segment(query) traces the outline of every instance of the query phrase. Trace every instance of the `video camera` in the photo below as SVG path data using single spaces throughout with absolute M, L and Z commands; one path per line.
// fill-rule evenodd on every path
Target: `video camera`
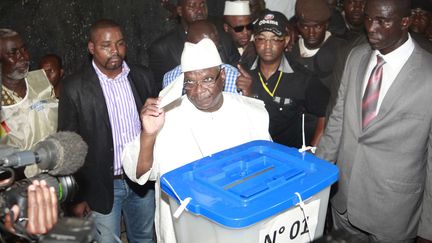
M 9 208 L 17 203 L 20 209 L 27 209 L 27 190 L 28 186 L 32 184 L 32 181 L 37 180 L 45 180 L 48 187 L 54 187 L 56 192 L 59 203 L 69 201 L 73 198 L 75 194 L 78 189 L 75 179 L 71 176 L 61 176 L 57 177 L 51 176 L 47 173 L 43 173 L 36 176 L 30 178 L 17 181 L 11 185 L 11 186 L 0 192 L 0 217 L 4 217 L 5 209 Z M 25 210 L 20 210 L 19 218 L 26 218 L 27 216 Z
M 48 187 L 52 187 L 55 189 L 59 204 L 70 201 L 78 190 L 78 186 L 74 178 L 71 174 L 75 173 L 84 163 L 87 152 L 87 145 L 78 134 L 70 132 L 59 132 L 48 137 L 44 140 L 38 143 L 32 151 L 21 151 L 12 147 L 3 145 L 0 146 L 0 218 L 3 220 L 13 205 L 18 205 L 20 212 L 17 219 L 25 219 L 27 215 L 27 188 L 35 180 L 45 180 Z M 27 233 L 24 227 L 19 220 L 15 225 L 16 235 L 35 242 L 53 243 L 56 242 L 81 242 L 85 243 L 94 241 L 94 223 L 90 219 L 66 218 L 60 218 L 52 230 L 45 235 L 36 237 Z M 13 168 L 18 168 L 35 164 L 44 172 L 33 177 L 17 181 L 15 181 L 15 174 Z

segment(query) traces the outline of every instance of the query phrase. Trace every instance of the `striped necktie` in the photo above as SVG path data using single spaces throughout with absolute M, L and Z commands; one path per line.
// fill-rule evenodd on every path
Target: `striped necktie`
M 363 129 L 376 117 L 377 113 L 377 107 L 382 79 L 383 73 L 383 66 L 385 62 L 381 56 L 377 54 L 377 63 L 373 69 L 370 76 L 363 96 L 362 103 L 362 125 Z

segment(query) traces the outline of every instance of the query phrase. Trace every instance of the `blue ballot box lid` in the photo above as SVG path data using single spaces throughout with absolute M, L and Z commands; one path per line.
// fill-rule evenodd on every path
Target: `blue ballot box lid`
M 330 163 L 320 159 L 309 153 L 301 153 L 296 149 L 268 141 L 252 141 L 212 155 L 180 167 L 163 175 L 160 181 L 161 189 L 179 202 L 175 193 L 183 200 L 188 197 L 192 199 L 187 206 L 188 212 L 205 217 L 224 226 L 232 228 L 240 228 L 248 226 L 277 214 L 297 204 L 299 200 L 295 193 L 298 192 L 304 200 L 319 192 L 337 181 L 338 175 L 338 168 Z

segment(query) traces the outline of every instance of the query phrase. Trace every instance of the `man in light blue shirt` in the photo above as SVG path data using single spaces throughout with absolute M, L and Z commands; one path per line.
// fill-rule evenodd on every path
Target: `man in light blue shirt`
M 248 73 L 240 67 L 239 68 L 240 70 L 228 64 L 222 64 L 221 66 L 225 71 L 226 77 L 224 91 L 234 93 L 241 94 L 247 96 L 251 95 L 251 90 L 252 80 Z M 204 38 L 210 38 L 218 47 L 219 41 L 219 37 L 216 28 L 213 24 L 206 20 L 202 20 L 192 23 L 189 27 L 187 37 L 187 42 L 197 43 Z M 182 72 L 180 65 L 165 74 L 163 80 L 163 88 L 164 88 L 175 80 Z

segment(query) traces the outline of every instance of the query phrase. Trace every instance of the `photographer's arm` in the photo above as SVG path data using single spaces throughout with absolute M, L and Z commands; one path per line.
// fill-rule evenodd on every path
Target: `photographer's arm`
M 51 230 L 57 222 L 58 218 L 58 202 L 56 193 L 53 187 L 48 188 L 47 184 L 44 180 L 40 181 L 35 180 L 32 185 L 29 186 L 27 191 L 28 195 L 28 204 L 27 213 L 28 217 L 27 221 L 26 228 L 27 233 L 32 234 L 44 234 Z M 15 232 L 15 230 L 12 223 L 18 220 L 17 216 L 19 215 L 19 208 L 16 204 L 12 208 L 14 217 L 13 221 L 10 214 L 6 216 L 4 226 L 11 232 Z

